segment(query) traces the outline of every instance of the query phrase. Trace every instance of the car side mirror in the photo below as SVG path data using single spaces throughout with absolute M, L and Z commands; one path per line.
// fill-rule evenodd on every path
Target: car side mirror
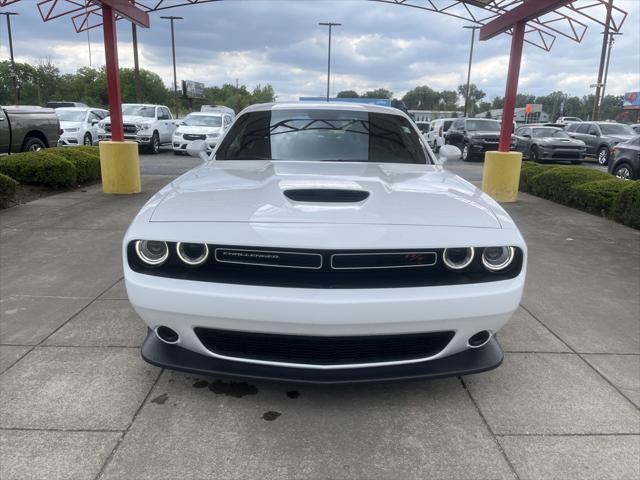
M 206 151 L 207 147 L 205 140 L 195 140 L 189 144 L 187 148 L 187 152 L 190 156 L 194 157 L 198 157 L 205 162 L 210 160 L 209 155 Z
M 91 120 L 91 125 L 94 126 L 98 124 L 99 122 L 100 121 L 93 119 L 95 120 Z
M 529 134 L 522 134 L 521 136 L 524 138 L 531 138 L 531 135 Z
M 451 160 L 457 160 L 461 159 L 462 155 L 461 151 L 458 147 L 451 145 L 446 144 L 440 147 L 438 155 L 438 159 L 441 164 Z

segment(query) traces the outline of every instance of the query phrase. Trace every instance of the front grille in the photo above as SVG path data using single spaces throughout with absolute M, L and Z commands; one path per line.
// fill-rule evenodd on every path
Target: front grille
M 106 132 L 110 133 L 111 131 L 111 124 L 105 124 L 105 126 L 104 127 Z
M 125 133 L 137 133 L 137 129 L 135 125 L 133 124 L 124 124 L 123 127 Z
M 183 134 L 184 141 L 185 140 L 191 141 L 196 140 L 204 140 L 206 139 L 206 135 L 202 134 Z
M 477 249 L 474 261 L 464 271 L 452 271 L 446 268 L 442 261 L 442 249 L 408 250 L 315 250 L 267 248 L 244 246 L 208 245 L 210 254 L 207 260 L 196 268 L 186 266 L 177 256 L 175 242 L 168 242 L 170 254 L 168 259 L 163 265 L 155 267 L 144 264 L 135 253 L 135 240 L 128 244 L 127 254 L 130 267 L 135 271 L 144 274 L 177 279 L 217 283 L 295 288 L 336 289 L 397 288 L 469 284 L 505 280 L 516 277 L 522 268 L 523 252 L 516 247 L 516 256 L 510 267 L 499 273 L 488 273 L 481 263 L 482 249 Z
M 233 331 L 202 328 L 194 328 L 195 333 L 206 348 L 216 354 L 237 358 L 285 363 L 291 363 L 321 365 L 340 365 L 403 361 L 430 357 L 442 351 L 455 335 L 453 331 L 392 335 L 346 336 L 322 336 L 288 335 Z

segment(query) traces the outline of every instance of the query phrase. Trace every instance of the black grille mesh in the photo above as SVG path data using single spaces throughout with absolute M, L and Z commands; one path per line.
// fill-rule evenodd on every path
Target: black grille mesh
M 200 328 L 195 328 L 195 333 L 206 348 L 217 354 L 239 358 L 279 362 L 324 365 L 357 364 L 409 360 L 430 357 L 442 351 L 454 336 L 454 332 L 448 331 L 394 335 L 342 336 L 316 336 L 272 334 Z

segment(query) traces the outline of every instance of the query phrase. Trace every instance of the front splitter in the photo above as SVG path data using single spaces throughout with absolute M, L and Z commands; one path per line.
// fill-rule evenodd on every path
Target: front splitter
M 149 332 L 142 346 L 141 353 L 144 360 L 153 365 L 169 369 L 205 375 L 292 383 L 315 384 L 339 384 L 366 383 L 408 380 L 426 378 L 438 378 L 465 375 L 486 371 L 497 367 L 503 362 L 503 351 L 494 336 L 485 346 L 475 349 L 469 349 L 459 353 L 438 359 L 410 364 L 379 367 L 324 370 L 273 366 L 225 360 L 196 353 L 178 346 L 167 344 L 159 340 L 153 332 Z

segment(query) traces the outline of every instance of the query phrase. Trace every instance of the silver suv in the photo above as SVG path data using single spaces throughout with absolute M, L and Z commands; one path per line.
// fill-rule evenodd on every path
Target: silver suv
M 604 166 L 608 164 L 612 151 L 614 146 L 621 142 L 625 142 L 632 139 L 637 135 L 632 128 L 625 124 L 610 122 L 583 122 L 568 125 L 565 130 L 570 137 L 584 141 L 586 145 L 586 154 L 597 158 L 598 164 Z

